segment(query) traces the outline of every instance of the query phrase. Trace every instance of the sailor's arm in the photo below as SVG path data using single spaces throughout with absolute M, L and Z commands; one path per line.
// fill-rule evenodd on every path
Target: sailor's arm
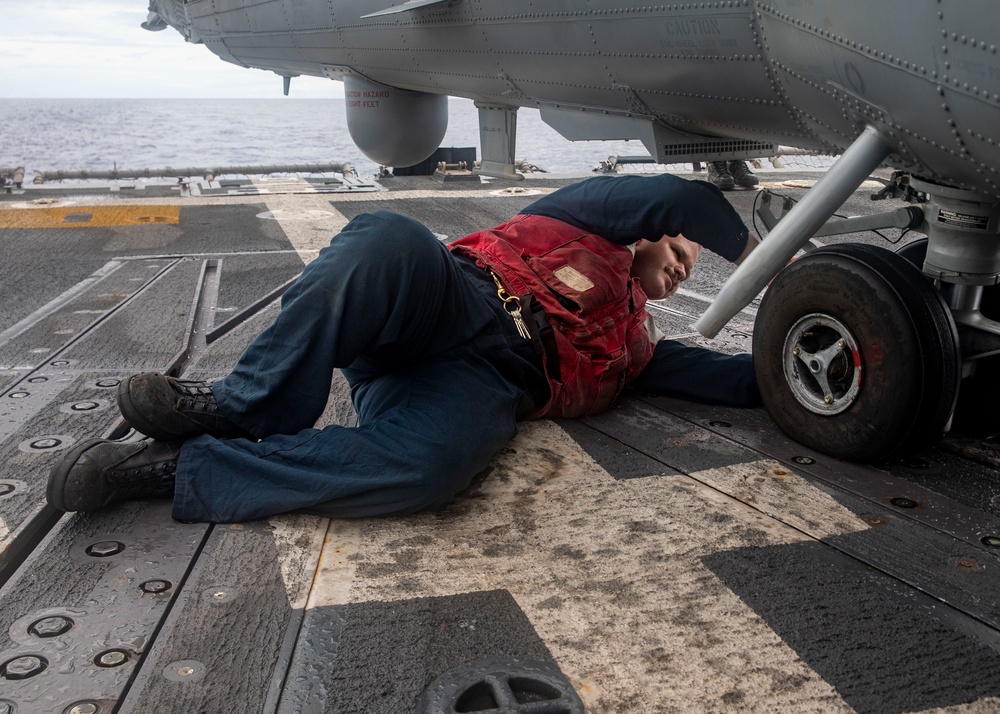
M 741 407 L 755 407 L 762 403 L 754 372 L 751 354 L 728 355 L 700 347 L 687 345 L 671 339 L 661 339 L 656 344 L 653 357 L 647 366 L 631 385 L 633 389 L 705 403 Z
M 690 181 L 668 174 L 654 176 L 597 177 L 566 186 L 530 204 L 521 213 L 554 218 L 601 236 L 614 243 L 625 245 L 644 239 L 656 241 L 663 235 L 682 235 L 734 263 L 740 262 L 756 244 L 737 213 L 716 187 L 704 181 Z

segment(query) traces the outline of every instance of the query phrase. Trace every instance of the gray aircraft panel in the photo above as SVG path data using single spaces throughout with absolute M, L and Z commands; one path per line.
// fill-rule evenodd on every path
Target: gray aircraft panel
M 280 0 L 269 0 L 256 4 L 254 14 L 249 15 L 251 28 L 257 32 L 273 32 L 275 27 L 284 30 L 291 30 L 285 8 L 285 3 Z
M 248 67 L 249 65 L 233 56 L 222 40 L 217 39 L 205 39 L 204 44 L 214 53 L 224 60 L 243 67 Z
M 268 39 L 275 44 L 263 45 L 259 40 L 253 41 L 246 37 L 240 38 L 230 38 L 225 41 L 230 52 L 253 64 L 259 64 L 272 67 L 280 73 L 287 73 L 299 67 L 305 67 L 309 64 L 303 60 L 301 51 L 291 44 L 291 35 L 273 35 Z
M 290 1 L 283 1 L 281 5 L 284 19 L 289 29 L 294 31 L 311 30 L 326 30 L 334 26 L 332 7 L 328 4 L 320 4 Z
M 204 2 L 187 5 L 185 9 L 196 32 L 201 37 L 210 37 L 214 35 L 224 35 L 230 33 L 247 33 L 254 30 L 250 20 L 250 13 L 246 12 L 244 5 L 240 0 L 213 0 L 213 2 Z
M 364 15 L 361 19 L 366 19 L 409 12 L 415 9 L 422 8 L 434 5 L 439 5 L 449 0 L 409 0 L 401 4 L 391 6 L 383 10 Z
M 341 41 L 341 34 L 338 30 L 324 28 L 296 35 L 296 47 L 300 50 L 302 62 L 322 64 L 328 62 L 330 55 L 330 48 Z

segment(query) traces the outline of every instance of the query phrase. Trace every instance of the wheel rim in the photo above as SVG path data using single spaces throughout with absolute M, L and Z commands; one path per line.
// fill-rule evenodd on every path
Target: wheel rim
M 838 414 L 849 408 L 860 395 L 862 380 L 862 363 L 857 341 L 849 329 L 839 320 L 825 314 L 813 313 L 802 317 L 788 330 L 783 349 L 783 364 L 784 376 L 795 399 L 810 412 L 828 416 Z

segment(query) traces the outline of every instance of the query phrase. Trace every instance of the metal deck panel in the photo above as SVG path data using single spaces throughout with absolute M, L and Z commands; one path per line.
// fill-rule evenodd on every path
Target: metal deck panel
M 169 518 L 169 503 L 136 503 L 99 514 L 64 517 L 10 581 L 0 591 L 0 662 L 29 657 L 40 663 L 40 672 L 27 678 L 3 681 L 2 695 L 18 703 L 18 711 L 61 712 L 81 701 L 93 701 L 108 709 L 126 688 L 186 572 L 207 526 L 179 524 Z M 32 624 L 49 617 L 63 617 L 71 624 L 70 630 L 50 637 L 32 633 Z M 105 667 L 97 661 L 111 650 L 122 654 Z
M 165 260 L 143 261 L 116 261 L 112 260 L 89 276 L 0 334 L 0 364 L 9 369 L 35 369 L 56 358 L 67 346 L 95 327 L 128 300 L 134 297 L 177 261 Z
M 4 465 L 0 473 L 0 489 L 6 492 L 0 498 L 0 577 L 5 577 L 24 559 L 57 517 L 57 513 L 45 504 L 45 488 L 49 470 L 63 455 L 66 450 L 82 439 L 103 436 L 122 419 L 114 407 L 114 389 L 121 376 L 113 371 L 70 373 L 51 368 L 34 373 L 34 382 L 26 382 L 24 388 L 1 395 L 0 450 Z
M 273 288 L 284 283 L 300 274 L 304 266 L 297 252 L 289 251 L 274 254 L 256 253 L 225 255 L 221 259 L 220 287 L 215 312 L 214 325 L 218 326 L 228 319 L 264 297 Z M 267 279 L 260 279 L 265 274 Z
M 341 202 L 333 201 L 332 205 L 348 219 L 365 212 L 390 211 L 411 217 L 425 225 L 445 242 L 450 242 L 473 232 L 497 225 L 509 219 L 538 198 L 539 194 L 529 195 L 514 193 L 508 195 L 477 197 L 446 196 L 433 201 L 417 198 L 380 199 L 376 193 L 364 201 Z

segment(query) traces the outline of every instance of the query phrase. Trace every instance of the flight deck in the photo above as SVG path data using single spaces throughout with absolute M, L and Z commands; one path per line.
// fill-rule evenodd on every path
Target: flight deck
M 521 181 L 440 181 L 430 177 L 345 178 L 336 176 L 150 184 L 58 183 L 0 193 L 0 237 L 4 253 L 0 303 L 0 714 L 146 712 L 323 712 L 385 714 L 474 711 L 595 713 L 740 712 L 996 712 L 1000 706 L 1000 442 L 989 434 L 953 434 L 897 462 L 859 466 L 797 445 L 781 433 L 763 409 L 722 408 L 632 392 L 605 414 L 584 419 L 529 422 L 468 489 L 444 510 L 402 518 L 334 520 L 296 513 L 236 525 L 172 521 L 169 501 L 129 502 L 92 514 L 59 514 L 44 503 L 48 472 L 70 446 L 90 437 L 135 438 L 116 411 L 115 390 L 125 375 L 150 369 L 201 380 L 221 377 L 276 314 L 283 290 L 339 229 L 360 212 L 389 209 L 421 220 L 444 242 L 505 221 L 537 197 L 575 179 L 538 174 Z M 758 298 L 711 341 L 692 329 L 732 268 L 707 252 L 678 294 L 649 308 L 666 335 L 727 352 L 750 351 Z M 816 171 L 760 171 L 761 187 L 798 198 L 819 178 Z M 345 381 L 337 374 L 322 425 L 353 426 L 354 415 Z M 861 216 L 903 204 L 869 199 L 883 185 L 867 181 L 840 211 Z M 758 191 L 738 190 L 726 194 L 753 231 Z M 893 246 L 868 232 L 820 239 Z

